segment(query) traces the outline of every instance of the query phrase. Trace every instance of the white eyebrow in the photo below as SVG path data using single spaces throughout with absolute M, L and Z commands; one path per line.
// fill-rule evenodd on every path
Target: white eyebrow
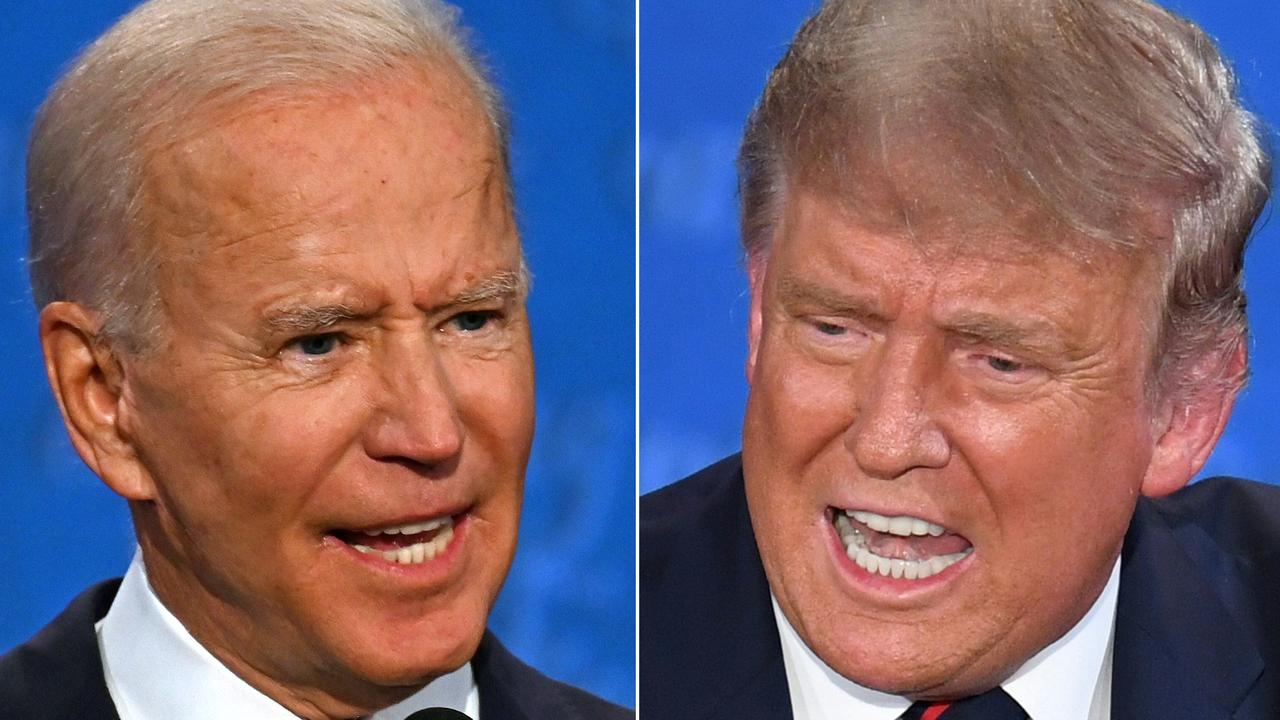
M 519 271 L 502 271 L 481 280 L 464 289 L 445 303 L 446 306 L 453 305 L 466 305 L 496 298 L 510 297 L 515 298 L 522 298 L 527 295 L 529 288 L 529 276 L 527 270 L 522 266 Z
M 315 306 L 304 305 L 288 306 L 269 311 L 264 320 L 271 330 L 278 332 L 303 333 L 322 331 L 346 320 L 359 319 L 365 315 L 341 303 Z

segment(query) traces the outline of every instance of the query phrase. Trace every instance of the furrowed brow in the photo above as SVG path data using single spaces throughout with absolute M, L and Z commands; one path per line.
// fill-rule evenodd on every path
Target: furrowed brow
M 523 268 L 519 271 L 503 271 L 485 278 L 464 289 L 448 301 L 445 305 L 469 305 L 499 298 L 524 298 L 527 294 L 530 285 L 527 271 Z
M 269 310 L 265 316 L 265 323 L 273 332 L 290 333 L 311 333 L 324 331 L 342 322 L 361 318 L 363 315 L 350 307 L 342 304 L 330 304 L 314 306 L 306 305 L 287 306 Z
M 812 306 L 833 314 L 850 315 L 874 319 L 884 318 L 882 314 L 871 299 L 843 293 L 794 277 L 784 277 L 779 280 L 777 292 L 779 301 L 785 308 L 800 305 Z
M 1066 349 L 1053 327 L 1047 322 L 1035 320 L 1018 321 L 981 313 L 973 313 L 951 319 L 944 327 L 950 333 L 969 339 L 1012 350 L 1046 353 L 1061 353 Z

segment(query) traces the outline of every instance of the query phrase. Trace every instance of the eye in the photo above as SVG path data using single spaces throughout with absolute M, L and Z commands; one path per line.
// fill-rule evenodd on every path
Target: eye
M 485 329 L 496 318 L 497 313 L 493 311 L 468 311 L 457 314 L 449 321 L 455 326 L 457 330 L 468 333 L 474 333 Z
M 1025 365 L 1011 359 L 999 356 L 990 355 L 986 357 L 987 364 L 994 370 L 1000 373 L 1013 373 L 1025 369 Z
M 844 335 L 848 330 L 848 328 L 832 323 L 819 320 L 815 320 L 812 325 L 817 331 L 825 335 L 834 336 Z
M 1045 378 L 1045 370 L 1035 363 L 1013 358 L 1008 355 L 977 351 L 967 354 L 966 361 L 972 369 L 978 372 L 980 376 L 997 383 L 1019 386 Z
M 314 356 L 326 355 L 334 351 L 339 346 L 339 338 L 337 333 L 326 333 L 307 336 L 294 340 L 292 344 L 304 354 Z

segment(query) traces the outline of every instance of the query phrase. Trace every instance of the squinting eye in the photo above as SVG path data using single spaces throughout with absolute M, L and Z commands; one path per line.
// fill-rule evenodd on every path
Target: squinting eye
M 847 330 L 846 328 L 832 323 L 820 321 L 814 321 L 814 327 L 820 332 L 827 335 L 836 336 L 843 335 Z
M 473 311 L 460 313 L 452 318 L 452 321 L 458 329 L 464 332 L 475 332 L 484 329 L 487 324 L 493 319 L 494 313 L 482 311 Z
M 332 352 L 336 347 L 338 343 L 338 338 L 336 334 L 332 333 L 314 335 L 301 338 L 295 341 L 296 346 L 305 354 L 310 355 L 325 355 Z
M 993 369 L 1002 373 L 1011 373 L 1023 369 L 1023 364 L 1010 359 L 997 356 L 987 356 L 987 364 Z

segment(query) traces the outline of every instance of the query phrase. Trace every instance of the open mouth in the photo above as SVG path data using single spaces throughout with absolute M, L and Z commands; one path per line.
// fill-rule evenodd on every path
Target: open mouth
M 968 540 L 944 527 L 913 516 L 886 516 L 863 510 L 830 508 L 830 519 L 849 559 L 868 572 L 895 579 L 922 580 L 941 573 L 974 552 Z
M 404 565 L 422 564 L 432 560 L 446 551 L 453 539 L 455 522 L 461 517 L 443 516 L 422 521 L 362 530 L 335 530 L 330 534 L 362 553 L 379 556 L 387 562 Z

